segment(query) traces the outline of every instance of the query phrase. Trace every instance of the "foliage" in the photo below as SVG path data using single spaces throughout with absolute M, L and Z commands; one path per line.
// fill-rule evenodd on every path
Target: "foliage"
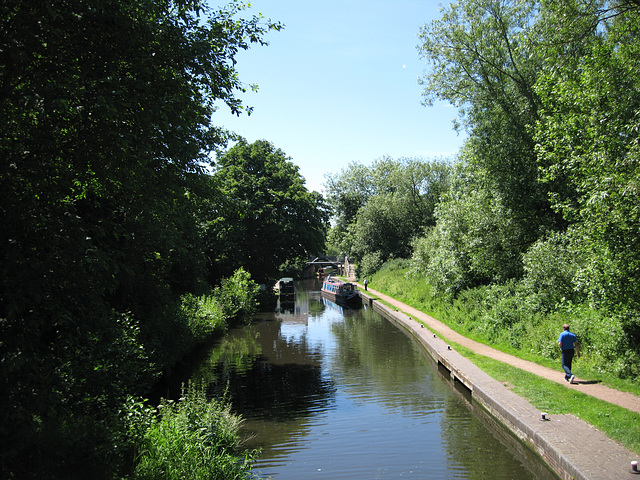
M 238 435 L 240 418 L 231 413 L 229 406 L 214 400 L 208 400 L 202 391 L 192 388 L 177 402 L 165 401 L 158 408 L 161 418 L 150 427 L 146 432 L 133 479 L 176 480 L 188 479 L 217 480 L 245 479 L 250 478 L 250 469 L 256 452 L 246 452 L 241 448 Z
M 214 295 L 206 294 L 197 296 L 193 294 L 185 294 L 182 298 L 182 310 L 185 316 L 188 320 L 189 331 L 195 345 L 210 338 L 214 333 L 221 332 L 226 328 L 227 324 L 224 311 L 219 302 Z
M 584 261 L 585 252 L 580 243 L 580 239 L 575 237 L 575 233 L 570 230 L 566 232 L 555 232 L 538 240 L 523 256 L 523 261 L 525 273 L 522 280 L 523 285 L 530 295 L 537 297 L 539 304 L 544 311 L 554 310 L 561 302 L 568 301 L 575 303 L 582 303 L 586 301 L 585 294 L 580 290 L 578 280 Z
M 332 214 L 336 221 L 337 230 L 344 231 L 350 224 L 354 222 L 359 209 L 365 205 L 368 199 L 376 193 L 376 189 L 373 183 L 373 178 L 369 168 L 356 162 L 353 162 L 339 173 L 326 176 L 324 185 L 327 192 L 327 202 L 331 209 Z
M 370 276 L 380 269 L 384 263 L 381 257 L 380 252 L 376 252 L 372 253 L 368 253 L 363 256 L 361 261 L 358 263 L 357 268 L 356 275 L 358 278 L 362 278 Z
M 447 233 L 454 233 L 441 229 L 441 223 L 432 228 L 427 230 L 425 236 L 416 239 L 413 244 L 412 268 L 415 273 L 429 279 L 433 294 L 455 295 L 473 280 L 469 277 L 470 271 L 467 258 L 463 255 L 461 249 L 454 243 L 457 239 Z
M 240 267 L 231 278 L 223 279 L 220 285 L 214 289 L 214 296 L 218 302 L 222 310 L 225 321 L 229 323 L 234 322 L 248 323 L 257 311 L 257 298 L 260 288 L 255 282 L 251 280 L 251 275 Z
M 420 51 L 431 67 L 422 79 L 426 105 L 441 99 L 460 107 L 462 125 L 470 136 L 460 155 L 461 168 L 454 174 L 450 191 L 435 208 L 436 224 L 413 242 L 413 271 L 425 276 L 434 295 L 467 296 L 467 289 L 480 289 L 484 294 L 503 293 L 490 310 L 483 328 L 491 339 L 500 342 L 498 332 L 519 328 L 512 339 L 528 333 L 541 318 L 557 314 L 568 304 L 582 305 L 585 311 L 595 311 L 611 331 L 617 347 L 602 344 L 602 365 L 614 356 L 626 366 L 614 369 L 627 376 L 636 376 L 634 365 L 640 357 L 640 298 L 635 287 L 640 270 L 635 246 L 640 238 L 637 190 L 639 166 L 638 117 L 640 110 L 638 71 L 640 5 L 634 1 L 529 0 L 520 2 L 501 0 L 475 0 L 452 3 L 441 11 L 441 17 L 422 27 Z
M 599 275 L 584 277 L 589 294 L 610 305 L 620 302 L 636 304 L 637 290 L 634 286 L 640 278 L 640 263 L 634 250 L 640 238 L 640 224 L 638 186 L 640 178 L 640 150 L 638 124 L 640 112 L 640 83 L 636 74 L 639 64 L 640 45 L 637 40 L 640 29 L 640 15 L 636 12 L 619 13 L 601 22 L 598 30 L 582 34 L 580 39 L 583 50 L 580 55 L 569 55 L 558 48 L 549 51 L 562 56 L 567 61 L 545 74 L 539 81 L 538 90 L 545 103 L 544 114 L 538 123 L 536 133 L 545 180 L 566 185 L 553 191 L 554 206 L 579 229 L 586 243 L 597 246 L 587 259 L 585 268 L 610 272 L 610 278 Z M 592 24 L 597 24 L 596 13 L 591 13 Z M 577 35 L 584 32 L 568 32 L 563 33 Z M 608 267 L 610 261 L 615 268 Z
M 572 230 L 581 243 L 581 265 L 575 276 L 575 286 L 586 295 L 590 305 L 606 309 L 618 318 L 624 332 L 627 358 L 637 360 L 640 356 L 640 300 L 636 286 L 640 278 L 640 261 L 636 253 L 640 232 L 638 184 L 640 180 L 640 147 L 638 123 L 640 112 L 640 85 L 636 72 L 639 66 L 640 8 L 636 2 L 596 2 L 592 4 L 566 1 L 559 10 L 550 8 L 545 17 L 544 31 L 552 41 L 544 53 L 557 59 L 553 69 L 547 69 L 535 88 L 544 105 L 535 132 L 543 180 L 549 184 L 554 207 L 572 224 Z M 566 13 L 577 19 L 571 29 L 562 18 Z
M 187 319 L 180 311 L 180 294 L 200 288 L 205 263 L 194 199 L 204 186 L 202 163 L 227 135 L 211 123 L 216 100 L 238 113 L 243 109 L 235 93 L 244 89 L 235 71 L 236 53 L 261 39 L 267 30 L 280 27 L 257 18 L 237 19 L 244 6 L 238 3 L 214 11 L 200 1 L 137 1 L 123 0 L 52 2 L 5 1 L 0 4 L 0 86 L 0 305 L 0 425 L 0 474 L 5 478 L 106 478 L 122 475 L 122 447 L 115 442 L 121 425 L 118 412 L 129 397 L 144 393 L 156 374 L 178 357 L 188 335 Z
M 541 103 L 534 87 L 540 73 L 546 66 L 538 48 L 537 33 L 530 28 L 535 23 L 539 10 L 539 2 L 532 0 L 519 1 L 491 0 L 467 0 L 453 3 L 441 11 L 441 17 L 425 25 L 421 30 L 419 52 L 431 67 L 421 79 L 424 89 L 425 104 L 430 105 L 435 100 L 443 100 L 459 107 L 461 120 L 470 135 L 467 143 L 468 159 L 485 172 L 486 187 L 497 193 L 507 211 L 511 212 L 512 222 L 518 222 L 517 234 L 525 238 L 516 238 L 511 242 L 521 244 L 523 249 L 537 239 L 540 225 L 556 229 L 560 218 L 549 208 L 545 185 L 539 183 L 534 141 L 530 127 L 538 120 Z
M 298 278 L 302 278 L 305 267 L 306 269 L 308 259 L 302 258 L 295 259 L 289 259 L 284 262 L 280 267 L 280 274 L 284 277 Z
M 429 161 L 417 159 L 404 159 L 396 160 L 386 157 L 376 161 L 370 168 L 354 163 L 338 174 L 328 177 L 326 185 L 328 202 L 332 209 L 335 224 L 329 235 L 329 241 L 335 249 L 355 257 L 359 262 L 366 257 L 370 259 L 378 257 L 383 261 L 396 257 L 406 257 L 410 252 L 412 238 L 420 233 L 424 227 L 431 225 L 435 222 L 434 209 L 442 194 L 448 190 L 450 166 L 446 160 L 436 159 Z
M 516 221 L 511 210 L 507 208 L 505 200 L 486 178 L 486 173 L 471 164 L 459 162 L 455 167 L 450 191 L 442 197 L 435 210 L 436 225 L 426 230 L 423 237 L 415 239 L 413 243 L 412 265 L 415 272 L 425 275 L 435 294 L 454 295 L 464 289 L 491 282 L 502 282 L 519 276 L 522 270 L 521 257 L 525 234 L 522 230 L 522 224 Z
M 553 309 L 549 309 L 544 299 L 522 282 L 514 281 L 465 289 L 455 297 L 434 294 L 432 287 L 423 276 L 413 273 L 410 262 L 403 260 L 395 260 L 385 264 L 369 281 L 375 285 L 376 290 L 387 294 L 439 319 L 455 330 L 475 340 L 524 358 L 544 364 L 548 363 L 548 359 L 558 360 L 560 355 L 556 341 L 564 323 L 570 323 L 572 330 L 578 335 L 582 356 L 580 363 L 589 373 L 597 377 L 616 376 L 637 383 L 640 376 L 638 370 L 638 360 L 624 330 L 626 317 L 562 299 Z
M 377 254 L 380 258 L 407 257 L 409 247 L 405 239 L 412 237 L 412 223 L 410 219 L 409 204 L 400 195 L 388 194 L 386 195 L 377 195 L 369 199 L 366 205 L 359 210 L 355 223 L 351 225 L 352 239 L 353 244 L 350 253 L 357 258 L 363 259 L 368 255 Z
M 324 250 L 324 238 L 328 219 L 322 197 L 319 193 L 307 191 L 297 166 L 293 164 L 283 151 L 262 140 L 249 144 L 241 139 L 237 144 L 219 157 L 212 181 L 220 194 L 209 203 L 205 216 L 208 220 L 206 231 L 209 278 L 212 283 L 216 283 L 222 278 L 230 275 L 240 265 L 260 284 L 272 284 L 280 275 L 280 268 L 287 261 L 301 258 L 305 259 Z

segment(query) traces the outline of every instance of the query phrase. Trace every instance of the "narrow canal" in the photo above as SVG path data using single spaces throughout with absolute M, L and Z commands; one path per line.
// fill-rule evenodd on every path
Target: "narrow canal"
M 212 394 L 222 395 L 225 391 L 235 410 L 245 418 L 243 434 L 249 447 L 261 448 L 262 453 L 254 469 L 262 478 L 287 479 L 465 479 L 556 479 L 536 457 L 441 376 L 433 362 L 411 338 L 371 309 L 346 310 L 321 297 L 319 281 L 297 282 L 296 305 L 282 306 L 277 313 L 262 315 L 253 325 L 231 331 L 204 356 L 192 376 L 192 380 L 207 383 Z

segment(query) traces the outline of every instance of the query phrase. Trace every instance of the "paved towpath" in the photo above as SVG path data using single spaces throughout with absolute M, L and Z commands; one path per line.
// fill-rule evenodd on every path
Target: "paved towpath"
M 539 376 L 592 396 L 635 412 L 640 413 L 640 398 L 630 393 L 610 388 L 600 383 L 576 377 L 576 383 L 570 384 L 564 380 L 564 374 L 559 364 L 557 371 L 516 357 L 497 350 L 493 348 L 470 339 L 459 334 L 441 322 L 430 316 L 389 296 L 368 288 L 368 293 L 378 297 L 399 310 L 404 312 L 422 322 L 430 329 L 449 341 L 462 345 L 476 353 L 511 365 Z M 354 282 L 363 290 L 365 285 Z

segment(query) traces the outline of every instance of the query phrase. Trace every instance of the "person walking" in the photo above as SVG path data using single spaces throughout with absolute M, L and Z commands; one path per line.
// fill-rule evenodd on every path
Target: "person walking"
M 366 279 L 365 277 L 364 282 L 365 291 L 367 291 L 368 283 L 367 277 Z
M 572 384 L 574 383 L 575 377 L 572 373 L 572 361 L 575 355 L 580 356 L 577 340 L 577 336 L 571 332 L 570 332 L 568 323 L 563 325 L 563 330 L 559 336 L 558 341 L 559 346 L 562 352 L 562 367 L 565 373 L 565 380 Z

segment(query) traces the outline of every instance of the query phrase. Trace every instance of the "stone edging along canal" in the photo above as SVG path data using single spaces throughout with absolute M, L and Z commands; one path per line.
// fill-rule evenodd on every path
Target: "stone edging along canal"
M 442 339 L 411 317 L 393 309 L 361 292 L 364 301 L 385 317 L 404 329 L 416 338 L 438 365 L 440 371 L 448 372 L 449 380 L 468 391 L 472 402 L 477 403 L 541 457 L 561 479 L 600 480 L 618 480 L 626 478 L 640 478 L 631 472 L 631 462 L 637 457 L 634 453 L 611 440 L 592 426 L 572 415 L 555 415 L 542 417 L 543 413 L 481 370 L 469 360 L 450 348 Z

